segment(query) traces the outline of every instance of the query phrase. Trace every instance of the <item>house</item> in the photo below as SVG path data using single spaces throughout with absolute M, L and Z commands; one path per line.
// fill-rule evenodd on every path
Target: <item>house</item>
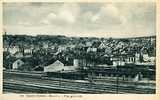
M 81 43 L 78 43 L 77 46 L 81 48 L 85 47 L 85 44 Z
M 72 49 L 76 47 L 76 45 L 71 44 L 67 47 L 71 47 L 69 48 Z
M 86 67 L 87 62 L 86 59 L 74 59 L 73 62 L 73 66 L 78 67 L 76 68 L 82 67 Z
M 4 68 L 3 66 L 3 70 L 6 70 L 5 66 Z
M 128 63 L 135 63 L 135 56 L 127 55 L 124 59 L 125 62 Z
M 156 59 L 155 61 L 155 57 L 151 56 L 150 56 L 146 53 L 147 54 L 142 54 L 143 63 L 144 62 L 148 62 L 155 63 Z
M 49 47 L 49 44 L 45 42 L 43 44 L 43 48 L 46 49 Z
M 53 50 L 57 47 L 55 45 L 51 45 L 49 48 Z
M 97 52 L 97 48 L 91 47 L 90 46 L 87 50 L 87 52 Z
M 9 52 L 12 54 L 16 54 L 15 53 L 20 51 L 19 47 L 17 46 L 13 46 L 9 48 Z
M 142 57 L 143 55 L 143 60 L 144 62 L 148 62 L 149 61 L 149 57 L 148 54 L 143 54 Z
M 62 45 L 64 46 L 59 46 L 58 48 L 58 52 L 66 51 L 66 46 Z
M 24 63 L 21 59 L 17 59 L 19 60 L 14 61 L 12 65 L 12 69 L 17 69 L 23 65 Z
M 24 48 L 24 53 L 27 54 L 32 54 L 32 49 L 34 48 L 26 48 L 25 50 Z
M 32 57 L 32 52 L 33 54 L 34 48 L 32 47 L 27 47 L 29 48 L 25 48 L 24 51 L 24 57 Z
M 101 44 L 102 43 L 98 41 L 94 41 L 96 42 L 93 42 L 92 47 L 94 48 L 98 48 Z
M 92 42 L 86 42 L 86 46 L 89 47 L 93 46 L 92 45 Z
M 150 57 L 149 61 L 153 63 L 157 62 L 156 61 L 156 57 Z
M 101 44 L 99 46 L 100 49 L 105 48 L 106 48 L 107 45 L 103 42 L 101 42 Z
M 101 43 L 102 42 L 93 42 L 92 46 L 90 47 L 88 47 L 87 52 L 97 52 L 98 48 Z
M 117 57 L 117 59 L 113 59 L 112 62 L 113 62 L 113 66 L 124 66 L 125 64 L 125 62 L 121 60 L 120 61 Z
M 131 54 L 120 54 L 118 55 L 119 54 L 115 55 L 112 57 L 111 58 L 112 63 L 113 61 L 113 66 L 124 66 L 126 64 L 135 63 L 135 56 Z
M 121 66 L 124 66 L 125 64 L 125 62 L 123 61 L 118 61 L 117 64 Z
M 64 66 L 64 64 L 60 61 L 58 60 L 54 62 L 54 63 L 44 67 L 44 72 L 63 72 L 70 71 L 74 71 L 79 67 L 77 66 Z
M 140 55 L 141 54 L 137 53 L 135 55 L 135 62 L 140 62 Z
M 112 51 L 110 47 L 106 46 L 105 51 L 106 54 L 111 54 L 112 52 Z
M 36 52 L 36 51 L 40 50 L 40 46 L 38 45 L 34 45 L 32 52 Z
M 23 57 L 23 53 L 21 52 L 17 52 L 12 55 L 16 58 L 22 58 Z
M 8 48 L 7 46 L 3 45 L 3 51 L 6 52 L 7 52 Z

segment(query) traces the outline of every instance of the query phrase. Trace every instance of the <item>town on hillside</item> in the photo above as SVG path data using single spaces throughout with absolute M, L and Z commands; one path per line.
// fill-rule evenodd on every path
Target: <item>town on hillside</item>
M 3 75 L 7 77 L 8 73 L 14 72 L 21 73 L 41 73 L 41 77 L 45 77 L 53 79 L 85 81 L 89 82 L 90 84 L 103 83 L 110 81 L 118 85 L 122 84 L 130 84 L 135 83 L 134 86 L 144 83 L 148 89 L 155 87 L 155 78 L 156 64 L 155 66 L 156 58 L 156 36 L 137 37 L 131 38 L 106 38 L 84 37 L 69 37 L 58 35 L 59 36 L 39 35 L 35 36 L 23 35 L 8 35 L 4 34 L 3 37 L 3 69 L 6 74 Z M 153 92 L 147 92 L 142 93 L 155 93 Z M 118 87 L 115 88 L 118 89 Z

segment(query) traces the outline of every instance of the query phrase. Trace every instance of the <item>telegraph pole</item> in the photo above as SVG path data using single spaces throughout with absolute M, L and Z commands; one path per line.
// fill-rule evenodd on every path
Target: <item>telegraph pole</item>
M 116 86 L 117 84 L 116 90 L 117 95 L 118 94 L 119 82 L 119 75 L 118 66 L 116 66 L 116 74 L 117 72 L 116 79 Z

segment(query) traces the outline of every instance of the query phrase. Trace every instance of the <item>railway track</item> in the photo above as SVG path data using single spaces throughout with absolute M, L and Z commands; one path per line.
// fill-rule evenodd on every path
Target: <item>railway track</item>
M 67 93 L 102 93 L 132 93 L 139 94 L 154 93 L 155 91 L 155 89 L 149 89 L 137 88 L 131 85 L 123 86 L 118 86 L 114 84 L 109 83 L 107 84 L 99 84 L 91 83 L 93 84 L 86 82 L 79 82 L 69 81 L 58 79 L 60 80 L 55 79 L 55 80 L 42 77 L 35 76 L 31 74 L 27 75 L 16 74 L 16 75 L 10 73 L 10 75 L 5 73 L 4 86 L 4 90 L 5 88 L 9 89 L 14 87 L 14 89 L 19 89 L 16 87 L 22 88 L 20 87 L 26 88 L 28 87 L 32 87 L 31 91 L 32 90 L 36 87 L 37 88 L 39 88 L 40 92 L 51 93 L 59 92 L 66 93 L 64 92 L 67 91 Z M 38 89 L 36 89 L 34 90 L 37 92 Z M 28 89 L 24 89 L 28 91 L 30 90 Z M 47 88 L 45 87 L 46 85 L 47 87 Z M 65 90 L 65 91 L 64 91 L 61 90 Z M 24 87 L 23 86 L 24 84 Z M 48 90 L 50 91 L 47 91 Z
M 26 84 L 22 84 L 18 82 L 19 83 L 15 82 L 4 82 L 4 88 L 7 89 L 12 89 L 17 90 L 26 91 L 34 93 L 34 92 L 37 93 L 90 93 L 94 94 L 96 93 L 100 93 L 104 92 L 99 90 L 93 89 L 95 90 L 91 89 L 87 89 L 83 88 L 83 89 L 81 88 L 80 90 L 77 86 L 77 88 L 61 86 L 60 87 L 56 85 L 52 85 L 32 84 L 28 83 Z M 109 92 L 105 92 L 108 93 L 114 93 L 114 91 L 107 91 Z
M 115 88 L 108 87 L 106 88 L 105 86 L 105 90 L 103 87 L 103 89 L 99 88 L 96 87 L 92 88 L 89 89 L 85 87 L 86 88 L 74 87 L 73 85 L 69 87 L 67 86 L 61 85 L 63 86 L 55 85 L 56 84 L 52 85 L 37 84 L 33 83 L 35 84 L 23 84 L 18 82 L 18 83 L 16 82 L 12 83 L 4 82 L 4 88 L 7 89 L 19 90 L 23 91 L 40 93 L 93 93 L 91 94 L 96 93 L 117 93 L 115 89 Z M 143 94 L 144 92 L 145 91 L 141 92 L 138 90 L 134 91 L 136 90 L 132 91 L 126 90 L 127 91 L 120 92 L 120 90 L 117 92 L 122 94 L 125 93 L 134 93 Z
M 59 78 L 54 78 L 46 77 L 42 76 L 45 74 L 42 72 L 35 72 L 37 71 L 32 72 L 26 71 L 28 72 L 14 71 L 4 71 L 4 75 L 6 73 L 7 74 L 18 75 L 19 76 L 20 75 L 24 77 L 26 76 L 27 77 L 36 78 L 40 78 L 52 80 L 59 80 Z M 100 80 L 95 79 L 94 81 L 97 83 L 101 83 L 99 82 L 104 83 L 116 83 L 116 82 L 115 78 L 114 80 L 112 79 L 106 79 L 102 81 L 98 82 Z M 155 87 L 155 83 L 145 83 L 140 82 L 136 83 L 137 86 L 138 85 L 142 85 L 143 86 L 147 85 L 148 86 L 149 85 L 153 87 Z M 123 81 L 119 80 L 119 84 L 120 84 L 135 85 L 135 84 L 134 82 L 130 81 Z M 66 81 L 71 82 L 71 81 L 75 83 L 77 83 L 75 82 L 80 83 L 78 82 L 74 80 L 61 79 L 61 81 Z M 87 80 L 84 82 L 86 83 L 89 81 Z
M 145 93 L 154 93 L 154 90 L 149 89 L 151 90 L 146 89 L 148 90 L 139 89 L 132 87 L 124 87 L 120 86 L 119 85 L 118 90 L 117 92 L 117 87 L 113 85 L 109 85 L 93 84 L 77 84 L 65 82 L 55 82 L 55 81 L 51 83 L 52 82 L 48 83 L 48 82 L 43 83 L 45 82 L 41 82 L 41 85 L 37 80 L 34 82 L 30 82 L 22 80 L 11 81 L 10 79 L 10 82 L 17 83 L 24 85 L 27 83 L 28 84 L 36 84 L 36 85 L 38 84 L 39 86 L 47 86 L 52 87 L 63 88 L 67 89 L 69 93 L 70 93 L 69 89 L 78 90 L 87 91 L 91 91 L 97 93 L 118 93 L 116 92 L 121 93 L 136 93 L 140 94 Z M 6 83 L 8 82 L 4 82 L 4 86 L 5 84 Z M 44 87 L 40 87 L 42 88 Z

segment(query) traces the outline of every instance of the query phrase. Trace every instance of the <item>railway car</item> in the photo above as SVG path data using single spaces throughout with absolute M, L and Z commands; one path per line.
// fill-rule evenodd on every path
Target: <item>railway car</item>
M 144 77 L 142 78 L 147 78 L 151 80 L 155 80 L 155 70 L 156 72 L 155 67 L 155 65 L 135 65 L 131 64 L 131 65 L 118 66 L 114 67 L 109 67 L 105 68 L 105 67 L 103 68 L 95 67 L 92 71 L 97 76 L 101 74 L 101 76 L 107 76 L 111 77 L 111 76 L 115 77 L 117 76 L 122 77 L 124 76 L 134 78 L 137 74 L 142 73 L 140 74 Z M 88 73 L 91 71 L 89 69 L 88 71 L 85 72 Z
M 60 72 L 47 72 L 46 75 L 48 77 L 53 77 L 57 78 L 70 79 L 78 80 L 82 80 L 86 77 L 85 76 L 84 74 L 77 71 L 72 72 L 74 71 L 68 72 L 65 71 L 65 72 L 60 71 L 62 72 L 58 71 Z

